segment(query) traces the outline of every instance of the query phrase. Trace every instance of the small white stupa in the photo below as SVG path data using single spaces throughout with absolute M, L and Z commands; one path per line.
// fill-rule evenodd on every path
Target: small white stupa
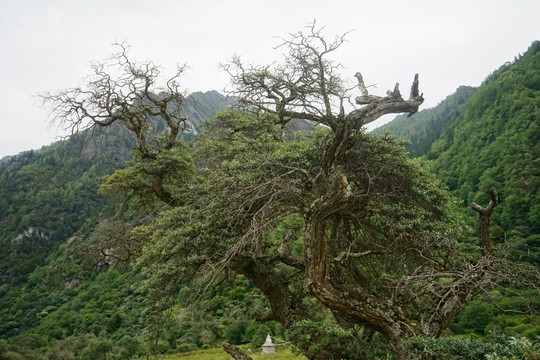
M 272 343 L 272 340 L 270 334 L 268 334 L 265 342 L 262 346 L 262 355 L 270 354 L 274 354 L 276 345 Z

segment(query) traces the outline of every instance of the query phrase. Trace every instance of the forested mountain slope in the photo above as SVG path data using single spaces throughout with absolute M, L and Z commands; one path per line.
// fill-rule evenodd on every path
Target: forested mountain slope
M 18 155 L 3 158 L 0 162 L 0 285 L 7 284 L 11 287 L 22 285 L 35 267 L 42 265 L 50 251 L 76 233 L 85 225 L 87 231 L 93 227 L 98 216 L 106 207 L 108 199 L 96 192 L 102 177 L 123 166 L 135 144 L 132 137 L 120 127 L 113 127 L 101 132 L 97 129 L 91 134 L 78 134 L 66 140 L 55 143 L 40 150 L 24 152 Z M 213 91 L 205 93 L 195 93 L 187 97 L 183 111 L 193 129 L 197 130 L 203 120 L 232 104 L 234 100 Z
M 500 198 L 500 208 L 494 213 L 493 222 L 497 225 L 495 234 L 501 241 L 504 236 L 527 251 L 531 251 L 531 260 L 540 264 L 540 57 L 540 42 L 534 42 L 526 53 L 513 63 L 507 63 L 494 72 L 463 107 L 460 115 L 445 128 L 441 136 L 432 146 L 427 155 L 433 162 L 433 169 L 448 186 L 451 191 L 468 205 L 472 201 L 479 203 L 485 202 L 488 189 L 492 187 L 497 188 Z
M 381 134 L 387 131 L 392 132 L 397 138 L 410 141 L 411 145 L 406 145 L 407 149 L 413 157 L 421 156 L 429 150 L 434 141 L 438 139 L 446 125 L 447 125 L 459 115 L 462 107 L 476 91 L 476 88 L 465 86 L 460 86 L 454 94 L 450 95 L 435 107 L 423 110 L 409 117 L 406 114 L 398 116 L 395 119 L 381 127 L 374 130 L 373 134 Z
M 462 87 L 434 108 L 421 111 L 409 118 L 401 116 L 374 132 L 380 134 L 388 130 L 398 137 L 413 142 L 409 147 L 412 156 L 424 156 L 432 160 L 433 170 L 456 196 L 463 201 L 465 207 L 472 202 L 486 203 L 489 188 L 494 187 L 499 191 L 500 205 L 493 217 L 493 235 L 499 242 L 505 238 L 525 253 L 530 261 L 540 263 L 540 81 L 540 42 L 534 42 L 522 56 L 503 65 L 491 74 L 478 89 Z M 472 227 L 475 220 L 473 213 L 469 210 Z
M 499 206 L 492 217 L 491 236 L 496 243 L 501 244 L 506 240 L 512 255 L 538 265 L 540 264 L 540 69 L 540 43 L 536 40 L 524 54 L 505 64 L 491 74 L 478 89 L 462 87 L 434 108 L 423 110 L 409 118 L 401 116 L 373 133 L 380 134 L 389 131 L 397 137 L 412 142 L 408 147 L 412 157 L 423 157 L 431 160 L 433 170 L 454 195 L 462 201 L 461 208 L 471 228 L 476 228 L 476 216 L 468 206 L 471 202 L 486 203 L 488 190 L 494 186 L 499 194 Z M 458 334 L 472 333 L 487 335 L 493 331 L 520 335 L 537 336 L 539 326 L 522 315 L 502 313 L 492 305 L 486 297 L 482 296 L 472 302 L 457 315 L 449 329 Z M 516 309 L 520 309 L 519 300 L 510 296 L 505 301 Z M 496 292 L 491 296 L 500 297 L 501 293 Z
M 526 53 L 512 63 L 506 63 L 489 76 L 478 90 L 462 108 L 461 114 L 448 125 L 426 155 L 432 162 L 432 168 L 455 195 L 467 205 L 473 201 L 479 203 L 485 202 L 488 189 L 495 186 L 499 194 L 499 206 L 492 219 L 491 236 L 495 242 L 509 244 L 511 254 L 539 266 L 540 262 L 540 42 L 534 42 Z M 538 320 L 531 322 L 523 315 L 502 314 L 490 304 L 486 296 L 475 300 L 456 317 L 451 329 L 458 333 L 467 333 L 471 331 L 485 335 L 491 331 L 511 333 L 518 335 L 538 336 Z M 515 309 L 520 309 L 519 299 L 509 296 L 505 301 Z M 473 216 L 468 216 L 471 227 L 476 225 Z M 472 210 L 464 206 L 468 213 L 472 215 Z M 536 308 L 539 302 L 536 293 Z M 496 292 L 492 296 L 502 296 Z

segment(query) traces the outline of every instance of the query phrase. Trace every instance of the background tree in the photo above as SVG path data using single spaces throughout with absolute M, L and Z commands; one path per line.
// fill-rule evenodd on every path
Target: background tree
M 45 104 L 50 106 L 54 121 L 73 134 L 81 131 L 118 125 L 117 131 L 127 130 L 130 135 L 136 137 L 136 165 L 131 169 L 118 172 L 111 180 L 123 194 L 146 197 L 150 194 L 167 204 L 174 203 L 171 186 L 178 183 L 186 172 L 187 163 L 175 155 L 175 151 L 181 151 L 182 146 L 177 138 L 186 129 L 187 123 L 179 114 L 185 96 L 180 90 L 177 80 L 184 72 L 186 66 L 178 66 L 175 74 L 160 85 L 160 68 L 151 62 L 137 63 L 130 60 L 127 45 L 123 43 L 115 43 L 119 50 L 107 61 L 93 64 L 83 87 L 70 88 L 53 94 L 47 93 L 39 95 Z

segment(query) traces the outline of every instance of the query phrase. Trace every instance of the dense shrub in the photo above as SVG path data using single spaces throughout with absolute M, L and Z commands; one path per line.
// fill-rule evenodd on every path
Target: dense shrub
M 504 360 L 525 359 L 536 360 L 540 359 L 540 348 L 538 343 L 534 343 L 525 338 L 519 338 L 513 337 L 507 338 L 503 336 L 492 337 L 490 338 L 442 338 L 438 339 L 418 337 L 411 338 L 406 341 L 406 346 L 411 349 L 423 354 L 426 360 Z
M 378 337 L 374 337 L 371 341 L 361 339 L 362 331 L 356 328 L 346 330 L 336 325 L 323 321 L 318 321 L 304 320 L 294 324 L 293 329 L 289 334 L 291 340 L 297 348 L 299 353 L 301 353 L 312 360 L 337 360 L 344 359 L 355 360 L 378 359 L 386 359 L 390 356 L 390 352 L 386 342 Z
M 265 325 L 261 325 L 255 332 L 251 340 L 251 349 L 254 350 L 261 348 L 265 341 L 268 334 L 272 333 L 271 332 L 269 327 Z

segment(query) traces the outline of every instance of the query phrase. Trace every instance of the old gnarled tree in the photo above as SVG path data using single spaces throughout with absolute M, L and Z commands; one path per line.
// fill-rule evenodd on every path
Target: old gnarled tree
M 189 169 L 185 162 L 171 159 L 171 154 L 184 146 L 177 140 L 189 123 L 179 114 L 185 96 L 180 90 L 177 80 L 185 72 L 185 66 L 178 66 L 176 73 L 160 84 L 160 68 L 151 62 L 136 63 L 129 59 L 129 47 L 124 43 L 117 43 L 113 45 L 119 49 L 108 61 L 93 64 L 83 87 L 72 88 L 54 93 L 45 93 L 39 95 L 45 105 L 50 105 L 53 116 L 52 121 L 57 123 L 72 134 L 91 129 L 100 129 L 115 125 L 127 130 L 129 135 L 136 139 L 136 156 L 138 160 L 138 174 L 125 174 L 130 188 L 123 186 L 122 193 L 152 194 L 164 203 L 174 204 L 175 200 L 169 188 L 171 183 L 178 182 Z
M 490 290 L 504 282 L 509 284 L 519 280 L 532 285 L 539 275 L 533 270 L 513 264 L 500 256 L 495 256 L 489 236 L 489 219 L 496 205 L 496 195 L 491 194 L 492 203 L 485 209 L 473 203 L 473 208 L 480 213 L 480 258 L 469 257 L 460 252 L 458 242 L 463 229 L 452 215 L 451 200 L 430 175 L 393 146 L 390 139 L 373 139 L 362 131 L 363 126 L 388 113 L 416 113 L 423 101 L 417 74 L 414 78 L 408 99 L 402 97 L 398 84 L 384 96 L 376 96 L 369 93 L 360 73 L 356 74 L 361 95 L 356 98 L 357 108 L 347 113 L 345 105 L 351 91 L 336 71 L 341 67 L 327 57 L 344 42 L 344 35 L 327 42 L 313 23 L 306 31 L 294 34 L 281 45 L 287 49 L 285 64 L 259 67 L 246 65 L 238 58 L 223 67 L 231 74 L 233 92 L 248 109 L 275 116 L 274 126 L 283 128 L 291 121 L 300 119 L 324 125 L 329 129 L 327 136 L 314 151 L 319 158 L 305 167 L 258 156 L 259 168 L 267 170 L 248 195 L 237 187 L 229 193 L 245 194 L 249 206 L 243 208 L 245 244 L 263 241 L 264 235 L 253 236 L 281 218 L 293 213 L 301 218 L 302 230 L 296 234 L 303 246 L 302 256 L 292 261 L 290 252 L 285 250 L 293 241 L 281 242 L 274 252 L 274 266 L 279 261 L 302 272 L 304 286 L 342 322 L 358 324 L 382 334 L 388 341 L 397 359 L 410 358 L 400 341 L 416 334 L 438 338 L 465 304 L 481 292 Z M 253 245 L 237 246 L 228 253 L 232 265 L 239 258 L 244 258 L 255 264 L 267 261 L 264 256 L 250 255 Z M 277 294 L 276 288 L 260 288 L 270 297 Z M 285 136 L 280 141 L 291 141 Z

